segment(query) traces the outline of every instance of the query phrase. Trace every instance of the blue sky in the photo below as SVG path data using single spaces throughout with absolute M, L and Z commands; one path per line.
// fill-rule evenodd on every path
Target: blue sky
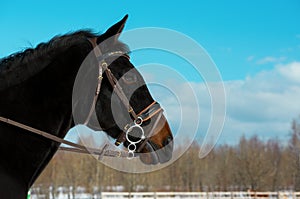
M 0 24 L 1 30 L 0 45 L 0 58 L 31 46 L 35 46 L 39 43 L 47 41 L 55 35 L 65 33 L 84 28 L 90 28 L 96 31 L 103 31 L 128 13 L 129 19 L 124 30 L 146 27 L 162 27 L 176 30 L 187 35 L 195 40 L 207 50 L 219 69 L 226 86 L 228 102 L 227 107 L 227 118 L 221 140 L 231 142 L 232 137 L 239 138 L 242 133 L 258 134 L 265 138 L 276 137 L 283 138 L 288 135 L 291 120 L 300 114 L 300 107 L 298 101 L 300 94 L 300 88 L 298 77 L 300 78 L 300 25 L 300 2 L 296 0 L 285 1 L 281 0 L 276 1 L 272 0 L 234 1 L 211 0 L 203 1 L 139 1 L 135 0 L 125 1 L 60 1 L 56 0 L 46 1 L 32 1 L 2 0 L 0 4 Z M 200 82 L 197 86 L 200 91 L 203 87 Z M 203 104 L 204 114 L 207 106 Z
M 296 60 L 299 56 L 299 46 L 300 28 L 299 24 L 300 12 L 300 1 L 200 1 L 135 1 L 89 1 L 88 4 L 81 1 L 29 1 L 5 0 L 0 2 L 0 18 L 1 36 L 0 40 L 1 46 L 0 57 L 2 57 L 32 45 L 34 46 L 40 42 L 49 40 L 52 36 L 83 28 L 91 28 L 97 31 L 103 31 L 113 23 L 118 20 L 127 12 L 130 16 L 125 29 L 145 27 L 163 27 L 173 29 L 188 35 L 200 43 L 210 54 L 222 73 L 224 80 L 240 79 L 250 74 L 254 74 L 265 68 L 272 68 L 271 64 L 257 65 L 257 61 L 269 56 L 276 57 L 286 57 L 285 61 Z M 252 57 L 252 61 L 246 60 Z

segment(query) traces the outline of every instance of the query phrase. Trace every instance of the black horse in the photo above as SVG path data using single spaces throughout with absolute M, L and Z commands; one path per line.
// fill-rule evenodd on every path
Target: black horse
M 94 47 L 90 41 L 92 39 L 98 44 L 109 38 L 113 38 L 107 46 L 101 48 L 101 52 L 106 53 L 116 51 L 126 51 L 127 47 L 117 39 L 122 31 L 127 18 L 127 14 L 123 19 L 108 29 L 104 34 L 98 35 L 89 31 L 83 30 L 61 36 L 54 37 L 47 43 L 39 44 L 36 48 L 17 53 L 0 60 L 0 116 L 14 120 L 21 123 L 63 138 L 74 123 L 72 115 L 72 92 L 77 73 L 83 61 Z M 56 152 L 60 144 L 12 125 L 0 122 L 0 198 L 10 199 L 26 198 L 27 192 Z M 122 107 L 118 114 L 118 118 L 127 118 L 132 119 L 120 99 L 116 98 L 112 101 L 113 89 L 106 74 L 104 72 L 100 93 L 96 102 L 95 110 L 99 124 L 107 134 L 116 139 L 124 130 L 120 128 L 115 120 L 111 109 L 115 106 Z M 158 122 L 160 127 L 154 129 L 154 133 L 143 146 L 140 153 L 147 154 L 140 157 L 141 161 L 147 164 L 163 163 L 170 160 L 173 151 L 172 136 L 169 126 L 163 115 Z M 117 57 L 108 67 L 118 81 L 130 70 L 134 72 L 133 84 L 137 81 L 144 81 L 141 76 L 130 62 L 127 55 Z M 137 114 L 154 101 L 145 85 L 139 87 L 128 99 L 130 104 Z M 92 67 L 97 70 L 98 66 L 96 62 Z M 124 146 L 128 145 L 128 140 L 124 140 Z M 152 126 L 149 122 L 144 125 Z M 125 94 L 127 88 L 123 87 Z

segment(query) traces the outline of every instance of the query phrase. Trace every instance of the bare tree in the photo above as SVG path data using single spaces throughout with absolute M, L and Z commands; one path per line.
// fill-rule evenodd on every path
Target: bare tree
M 300 128 L 299 117 L 298 120 L 293 120 L 292 125 L 292 131 L 291 138 L 289 142 L 290 158 L 291 165 L 292 169 L 293 177 L 293 182 L 295 191 L 300 191 Z
M 234 166 L 233 160 L 234 161 L 233 156 L 234 158 L 234 152 L 233 148 L 227 145 L 222 145 L 216 149 L 216 153 L 217 155 L 215 162 L 215 183 L 218 187 L 218 191 L 227 191 L 230 189 L 230 185 L 233 183 L 232 176 L 233 178 Z
M 279 190 L 280 184 L 280 173 L 282 158 L 282 147 L 280 147 L 278 140 L 269 140 L 266 145 L 266 158 L 270 163 L 270 172 L 269 181 L 267 181 L 267 184 L 270 186 L 266 187 L 266 188 L 272 191 L 276 191 Z
M 259 140 L 257 136 L 255 136 L 247 140 L 243 137 L 240 141 L 237 157 L 240 165 L 239 169 L 239 173 L 243 176 L 241 180 L 245 186 L 250 186 L 249 188 L 252 190 L 261 190 L 265 179 L 269 176 L 272 171 L 270 169 L 270 163 L 267 158 L 267 150 L 265 144 Z

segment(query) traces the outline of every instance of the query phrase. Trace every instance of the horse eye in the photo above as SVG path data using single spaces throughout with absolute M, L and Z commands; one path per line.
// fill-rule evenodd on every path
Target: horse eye
M 123 81 L 127 84 L 132 84 L 136 82 L 137 80 L 137 76 L 134 74 L 127 74 L 122 77 Z

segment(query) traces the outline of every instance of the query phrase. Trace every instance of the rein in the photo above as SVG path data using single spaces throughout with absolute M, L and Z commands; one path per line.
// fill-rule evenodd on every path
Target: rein
M 102 149 L 98 149 L 86 147 L 85 146 L 68 141 L 46 132 L 37 129 L 20 123 L 13 120 L 7 119 L 9 118 L 0 117 L 0 121 L 11 125 L 25 130 L 32 133 L 42 136 L 48 139 L 58 143 L 67 145 L 72 147 L 61 147 L 58 149 L 73 152 L 90 154 L 99 155 L 98 159 L 102 159 L 104 157 L 102 156 L 117 157 L 129 157 L 128 153 L 123 151 L 107 150 L 108 144 L 105 145 Z
M 27 131 L 44 137 L 52 141 L 70 146 L 71 147 L 59 147 L 59 150 L 63 150 L 71 152 L 90 154 L 98 155 L 98 159 L 102 159 L 104 156 L 113 157 L 124 157 L 131 158 L 135 157 L 135 152 L 140 152 L 154 132 L 155 127 L 157 126 L 160 119 L 162 115 L 163 110 L 157 102 L 155 101 L 148 106 L 143 110 L 140 113 L 136 114 L 134 110 L 130 104 L 128 99 L 118 82 L 116 78 L 108 67 L 108 63 L 104 60 L 111 56 L 124 56 L 128 58 L 122 51 L 117 51 L 103 54 L 97 44 L 97 38 L 89 38 L 88 41 L 92 44 L 94 53 L 98 61 L 98 80 L 96 89 L 92 105 L 88 115 L 84 123 L 84 126 L 88 124 L 94 111 L 97 100 L 100 93 L 101 85 L 103 77 L 103 72 L 106 75 L 111 85 L 121 101 L 127 109 L 129 114 L 133 117 L 133 121 L 125 126 L 122 133 L 118 137 L 114 145 L 119 145 L 127 140 L 130 143 L 128 147 L 128 152 L 119 150 L 108 150 L 109 144 L 105 144 L 103 148 L 101 149 L 92 148 L 71 142 L 51 134 L 15 121 L 4 117 L 0 117 L 0 121 Z M 158 114 L 158 116 L 155 121 L 150 131 L 146 137 L 144 131 L 141 125 L 145 121 L 146 121 Z M 135 136 L 130 134 L 134 128 L 140 130 L 141 134 L 138 141 L 132 141 L 131 138 Z M 137 150 L 136 143 L 141 143 Z

